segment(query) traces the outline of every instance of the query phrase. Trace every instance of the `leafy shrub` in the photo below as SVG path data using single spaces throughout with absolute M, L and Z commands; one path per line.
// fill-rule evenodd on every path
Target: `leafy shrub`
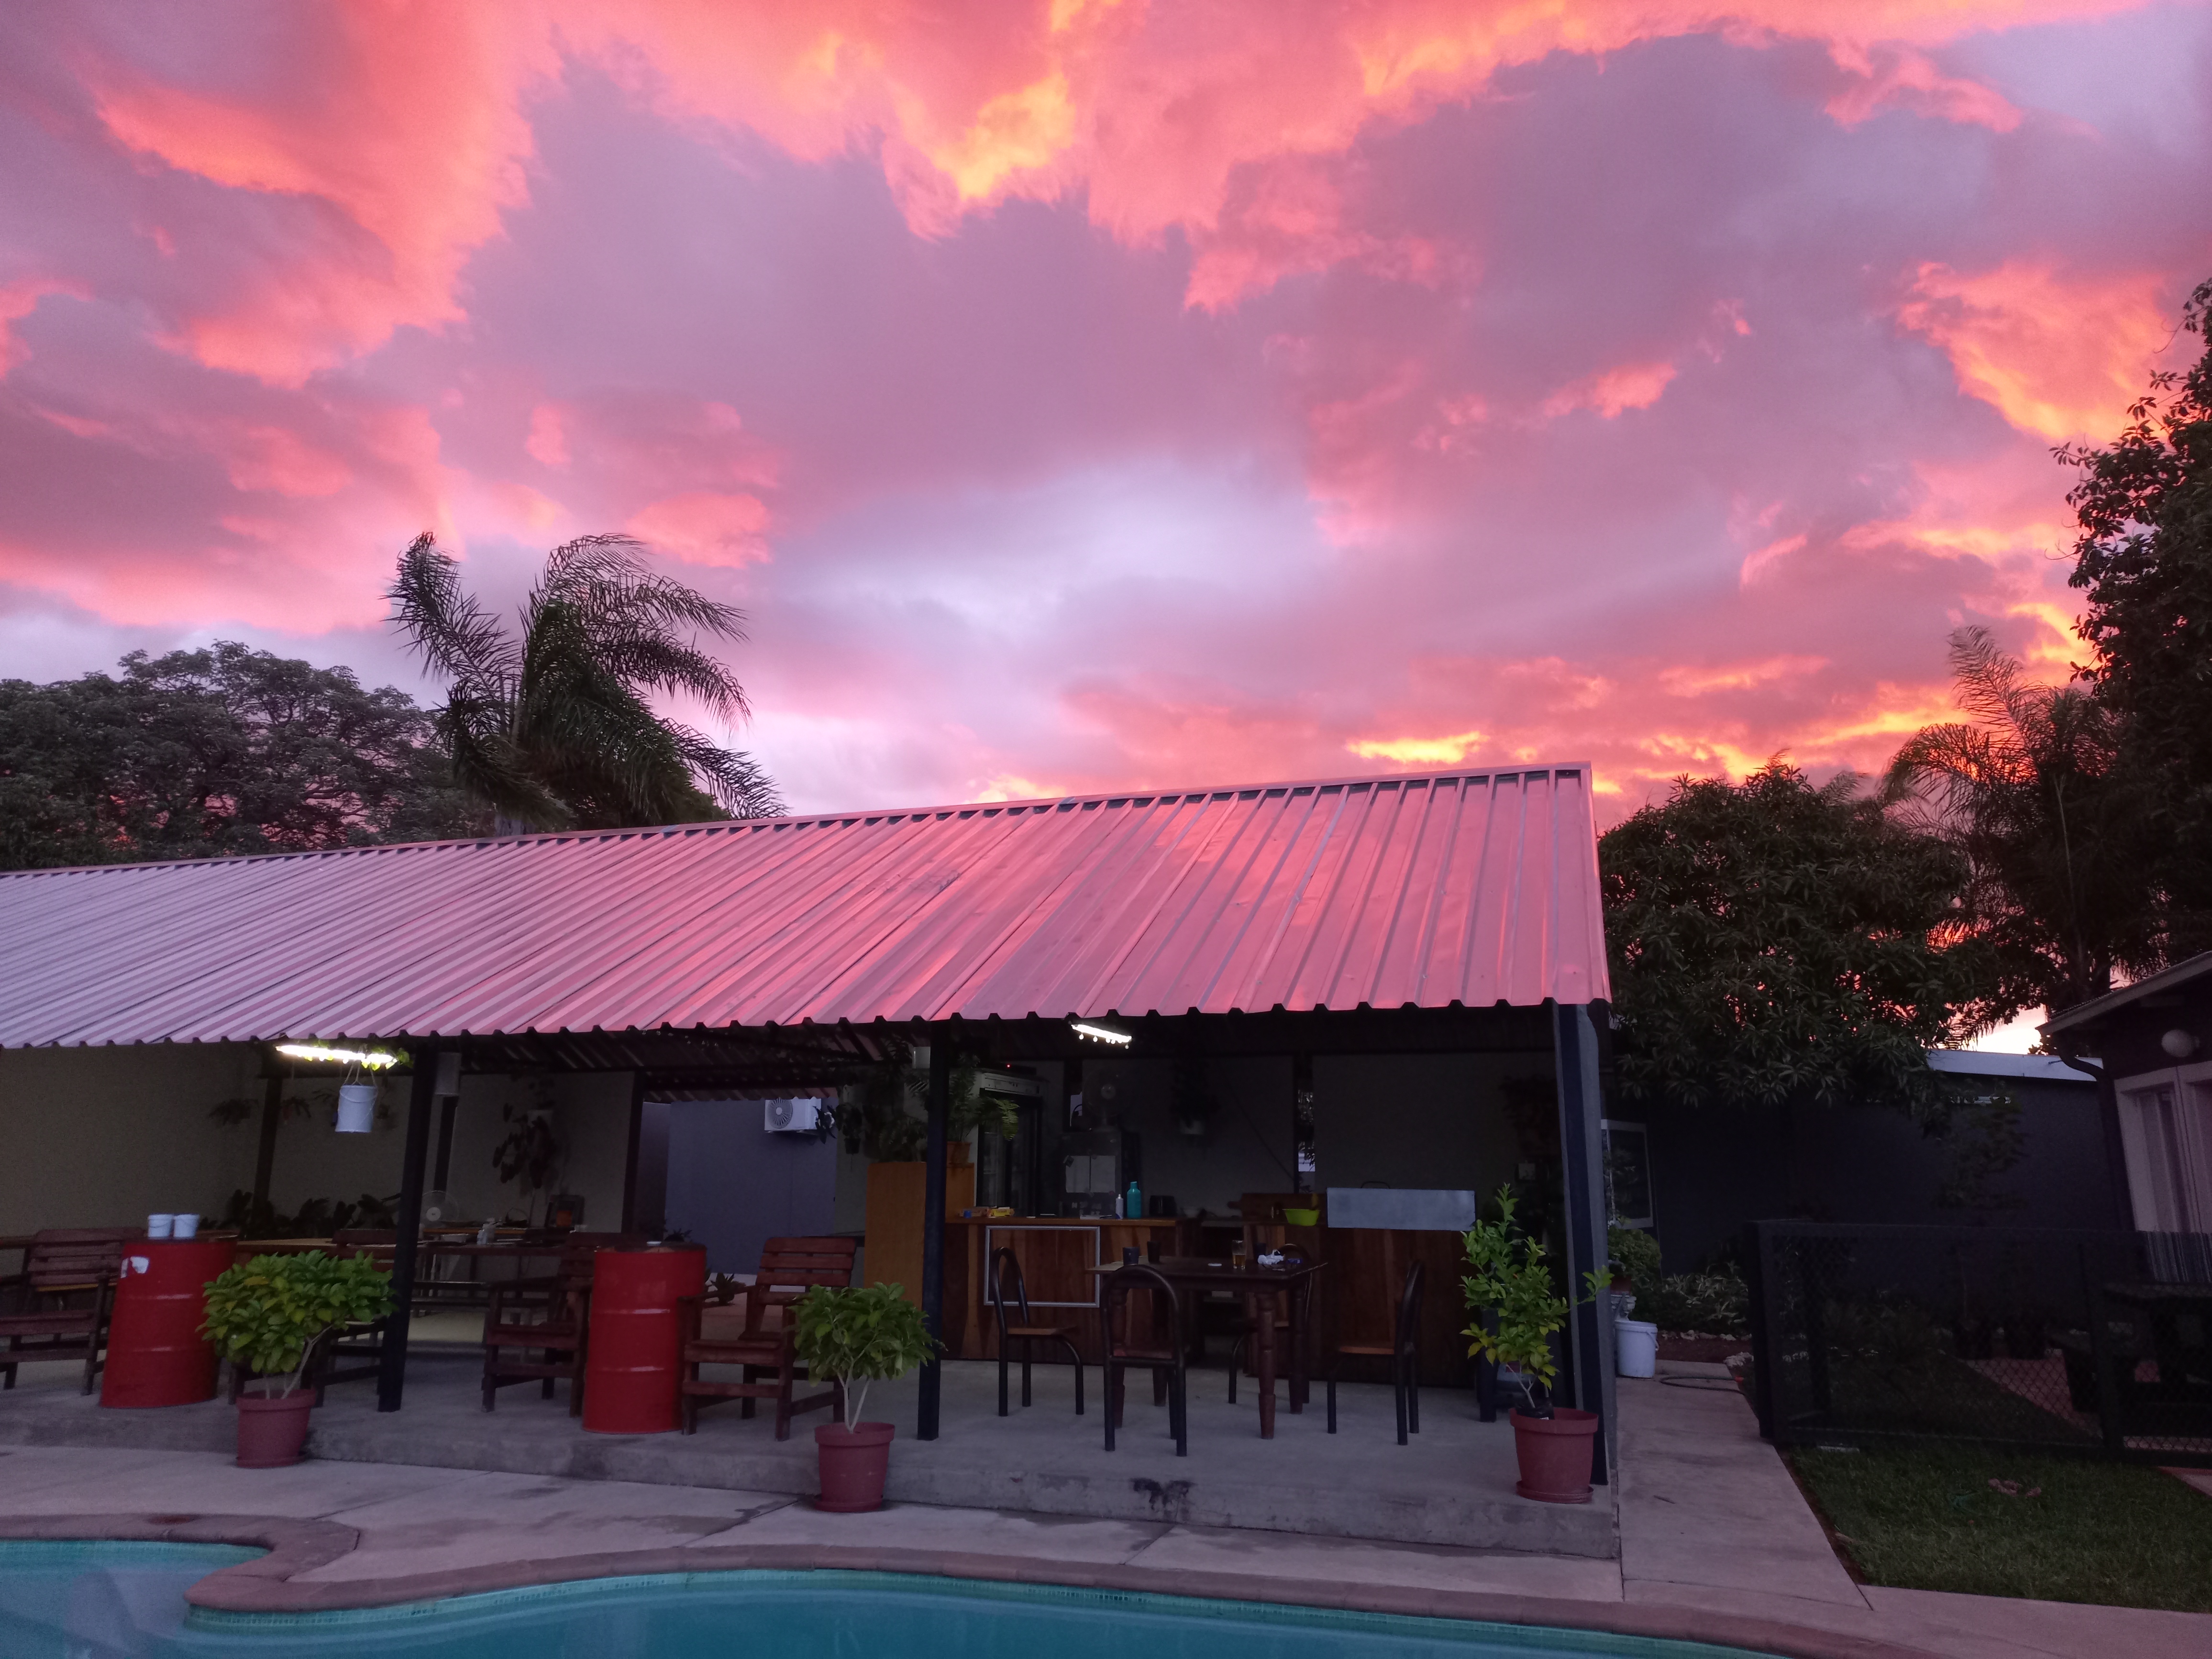
M 1723 1263 L 1710 1272 L 1656 1278 L 1650 1284 L 1638 1277 L 1636 1316 L 1669 1332 L 1694 1332 L 1715 1335 L 1748 1336 L 1748 1285 L 1733 1264 Z
M 921 1310 L 905 1299 L 900 1285 L 879 1284 L 865 1287 L 813 1286 L 792 1306 L 796 1318 L 795 1346 L 811 1376 L 835 1378 L 845 1386 L 848 1397 L 848 1424 L 859 1423 L 866 1383 L 877 1380 L 894 1380 L 929 1358 L 939 1345 L 927 1332 Z
M 1548 1391 L 1557 1374 L 1552 1339 L 1564 1323 L 1571 1304 L 1557 1291 L 1543 1244 L 1521 1230 L 1516 1220 L 1516 1200 L 1510 1185 L 1501 1187 L 1494 1200 L 1499 1215 L 1494 1222 L 1478 1221 L 1464 1236 L 1463 1247 L 1470 1272 L 1462 1278 L 1463 1295 L 1474 1322 L 1462 1333 L 1470 1340 L 1470 1355 L 1515 1368 L 1530 1379 L 1530 1414 L 1549 1416 Z M 1494 1308 L 1498 1329 L 1488 1329 L 1483 1315 Z
M 1622 1275 L 1631 1280 L 1640 1295 L 1645 1286 L 1657 1287 L 1663 1278 L 1659 1245 L 1650 1231 L 1615 1224 L 1608 1230 L 1608 1254 Z
M 385 1316 L 392 1307 L 388 1278 L 372 1259 L 359 1256 L 340 1260 L 316 1251 L 296 1255 L 261 1255 L 234 1266 L 207 1285 L 203 1333 L 227 1357 L 261 1375 L 265 1382 L 284 1378 L 283 1389 L 263 1390 L 287 1395 L 297 1390 L 313 1346 L 331 1330 Z

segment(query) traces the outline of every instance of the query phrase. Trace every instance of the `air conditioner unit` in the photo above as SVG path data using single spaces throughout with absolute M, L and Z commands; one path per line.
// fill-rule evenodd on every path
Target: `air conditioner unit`
M 769 1133 L 811 1133 L 817 1130 L 822 1103 L 817 1097 L 798 1097 L 785 1099 L 770 1099 L 764 1103 L 764 1127 Z

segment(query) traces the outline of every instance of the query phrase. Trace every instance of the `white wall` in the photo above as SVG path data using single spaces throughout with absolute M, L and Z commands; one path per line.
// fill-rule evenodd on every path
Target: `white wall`
M 0 1234 L 49 1227 L 127 1224 L 155 1210 L 220 1213 L 234 1190 L 252 1186 L 264 1094 L 258 1050 L 250 1045 L 150 1045 L 138 1048 L 0 1050 Z M 270 1201 L 281 1211 L 294 1211 L 310 1199 L 391 1198 L 399 1188 L 410 1079 L 403 1075 L 383 1081 L 376 1126 L 368 1134 L 339 1135 L 333 1129 L 336 1075 L 289 1079 L 271 1173 Z M 559 1189 L 585 1195 L 588 1226 L 609 1231 L 620 1225 L 627 1162 L 630 1085 L 629 1073 L 581 1073 L 553 1079 L 554 1127 L 568 1153 Z M 504 1133 L 501 1101 L 536 1102 L 538 1094 L 526 1080 L 493 1075 L 464 1077 L 447 1187 L 470 1217 L 523 1215 L 529 1200 L 513 1186 L 496 1181 L 491 1152 Z M 209 1115 L 224 1100 L 245 1100 L 251 1109 L 241 1123 L 226 1127 Z M 545 1194 L 538 1194 L 532 1218 L 542 1216 Z
M 163 1045 L 126 1048 L 47 1048 L 0 1050 L 0 1234 L 48 1228 L 140 1224 L 149 1211 L 218 1212 L 232 1189 L 252 1182 L 261 1090 L 258 1056 L 249 1046 Z M 208 1115 L 218 1103 L 240 1097 L 254 1101 L 256 1110 L 243 1125 L 225 1127 Z

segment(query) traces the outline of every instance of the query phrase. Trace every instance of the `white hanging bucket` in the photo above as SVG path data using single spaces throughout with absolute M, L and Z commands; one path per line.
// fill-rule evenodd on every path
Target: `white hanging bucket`
M 1657 1328 L 1656 1324 L 1621 1318 L 1615 1322 L 1617 1370 L 1620 1376 L 1632 1378 L 1651 1378 L 1656 1373 Z
M 343 1085 L 340 1086 L 336 1128 L 340 1133 L 368 1133 L 373 1129 L 379 1085 L 373 1083 Z

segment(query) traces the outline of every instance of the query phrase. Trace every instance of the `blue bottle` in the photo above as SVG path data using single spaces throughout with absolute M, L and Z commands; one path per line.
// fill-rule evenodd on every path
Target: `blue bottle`
M 1124 1218 L 1129 1219 L 1142 1218 L 1144 1212 L 1143 1198 L 1138 1183 L 1133 1180 L 1128 1185 L 1123 1204 Z

